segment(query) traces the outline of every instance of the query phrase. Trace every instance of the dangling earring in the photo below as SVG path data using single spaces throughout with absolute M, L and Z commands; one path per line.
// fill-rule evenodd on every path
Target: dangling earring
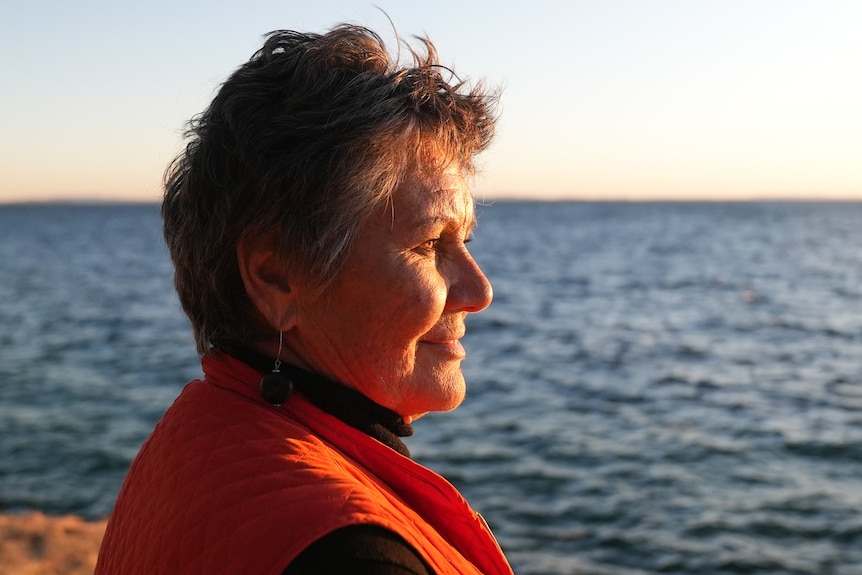
M 280 358 L 283 341 L 283 332 L 279 331 L 279 343 L 277 355 L 272 372 L 262 377 L 259 384 L 259 388 L 261 395 L 265 401 L 277 407 L 281 406 L 290 396 L 293 392 L 294 386 L 293 380 L 286 374 L 281 374 L 280 369 L 281 363 Z

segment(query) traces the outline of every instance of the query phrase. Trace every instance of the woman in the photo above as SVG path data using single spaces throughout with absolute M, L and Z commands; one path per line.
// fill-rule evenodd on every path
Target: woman
M 253 573 L 257 574 L 346 573 L 512 573 L 485 523 L 443 479 L 412 461 L 400 437 L 412 434 L 410 423 L 427 412 L 454 409 L 465 395 L 461 366 L 465 316 L 489 306 L 492 288 L 467 249 L 474 219 L 473 200 L 464 181 L 472 172 L 474 155 L 489 146 L 495 124 L 493 95 L 445 81 L 432 43 L 405 68 L 390 60 L 380 38 L 367 29 L 343 25 L 321 36 L 285 31 L 269 34 L 264 47 L 226 81 L 208 109 L 192 123 L 191 142 L 168 170 L 163 210 L 165 236 L 175 265 L 177 293 L 194 329 L 205 377 L 189 384 L 162 419 L 134 462 L 116 504 L 101 551 L 97 573 Z

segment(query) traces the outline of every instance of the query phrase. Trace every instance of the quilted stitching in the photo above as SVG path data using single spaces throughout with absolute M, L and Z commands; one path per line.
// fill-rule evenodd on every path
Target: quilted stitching
M 440 573 L 453 572 L 450 559 L 461 555 L 451 544 L 464 550 L 479 549 L 472 559 L 484 573 L 511 573 L 491 537 L 455 489 L 438 476 L 295 397 L 280 410 L 259 401 L 253 384 L 260 376 L 242 364 L 228 360 L 204 362 L 208 380 L 190 383 L 151 435 L 131 469 L 109 523 L 96 574 L 127 573 L 203 574 L 208 573 L 257 573 L 278 575 L 305 546 L 336 528 L 352 523 L 374 523 L 399 532 L 408 539 Z M 457 562 L 465 572 L 480 573 L 464 559 Z M 385 470 L 386 481 L 368 473 L 368 468 Z M 328 447 L 317 435 L 330 438 L 334 445 Z M 450 532 L 446 538 L 437 531 Z

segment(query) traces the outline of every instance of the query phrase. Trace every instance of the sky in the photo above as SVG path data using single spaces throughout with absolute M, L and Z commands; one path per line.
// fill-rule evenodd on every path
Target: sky
M 222 1 L 218 0 L 76 1 L 45 0 L 38 2 L 9 2 L 0 13 L 0 202 L 58 200 L 159 201 L 164 168 L 182 148 L 185 123 L 208 105 L 221 82 L 260 46 L 263 35 L 278 28 L 322 32 L 343 21 L 369 26 L 395 47 L 395 36 L 386 14 L 402 38 L 425 34 L 437 45 L 442 61 L 462 76 L 502 88 L 496 142 L 479 159 L 481 172 L 472 185 L 477 197 L 488 200 L 500 198 L 611 200 L 862 199 L 862 2 L 855 0 L 622 0 L 502 2 L 498 0 L 414 2 L 386 0 Z

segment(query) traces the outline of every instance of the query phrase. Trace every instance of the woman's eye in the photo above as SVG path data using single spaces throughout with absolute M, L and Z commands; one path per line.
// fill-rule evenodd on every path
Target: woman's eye
M 421 248 L 429 250 L 435 250 L 439 248 L 440 242 L 440 238 L 436 238 L 427 240 L 420 245 Z
M 426 240 L 421 243 L 415 248 L 417 251 L 428 252 L 435 252 L 440 253 L 448 250 L 449 246 L 453 246 L 457 244 L 461 244 L 465 245 L 473 239 L 472 234 L 462 239 L 446 235 Z

